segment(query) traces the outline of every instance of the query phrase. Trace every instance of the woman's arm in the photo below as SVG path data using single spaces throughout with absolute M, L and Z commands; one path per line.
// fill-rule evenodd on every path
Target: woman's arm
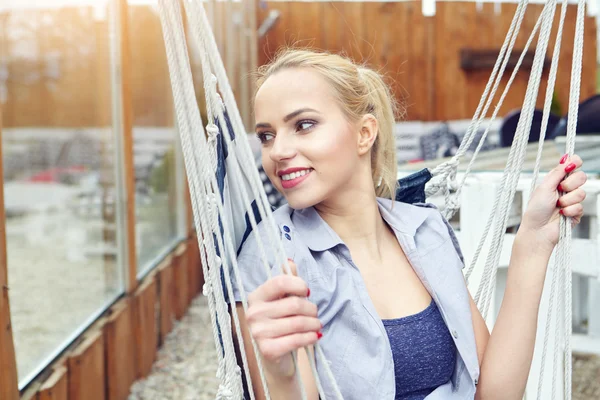
M 532 245 L 531 238 L 524 233 L 515 241 L 509 266 L 506 287 L 501 307 L 489 340 L 481 333 L 476 335 L 479 350 L 481 341 L 488 340 L 481 361 L 480 376 L 475 399 L 522 399 L 525 389 L 533 355 L 536 333 L 539 307 L 547 266 L 551 252 L 544 250 L 536 251 Z M 477 310 L 479 319 L 484 320 Z
M 271 399 L 301 399 L 300 387 L 293 372 L 285 376 L 271 373 L 267 363 L 263 360 L 263 365 Z M 243 338 L 244 347 L 246 352 L 254 393 L 257 400 L 263 400 L 266 398 L 261 380 L 257 362 L 251 341 L 243 307 L 239 302 L 236 306 Z M 297 361 L 301 376 L 306 392 L 308 400 L 317 400 L 319 396 L 306 353 L 302 348 L 298 353 Z M 313 354 L 312 345 L 309 351 Z
M 559 224 L 560 214 L 569 217 L 569 223 L 577 224 L 584 212 L 581 202 L 585 199 L 585 192 L 581 187 L 588 177 L 581 171 L 573 172 L 582 165 L 582 161 L 576 154 L 568 160 L 566 154 L 561 160 L 559 165 L 550 172 L 532 194 L 514 243 L 509 265 L 505 292 L 499 314 L 480 361 L 480 378 L 476 395 L 477 399 L 521 400 L 523 396 L 526 386 L 534 350 L 539 307 L 548 264 L 551 254 L 559 239 Z M 484 342 L 487 338 L 481 329 L 475 329 L 479 354 L 480 341 Z M 481 324 L 476 321 L 481 317 L 478 311 L 474 315 L 474 326 Z

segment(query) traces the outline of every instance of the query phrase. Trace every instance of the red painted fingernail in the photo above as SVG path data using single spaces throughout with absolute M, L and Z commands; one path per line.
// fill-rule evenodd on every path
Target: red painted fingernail
M 310 288 L 307 289 L 307 293 L 306 297 L 309 297 L 310 295 Z
M 321 339 L 321 338 L 323 335 L 320 330 L 319 332 L 318 330 L 317 335 L 317 339 Z
M 568 154 L 565 154 L 560 160 L 560 164 L 564 164 L 566 161 L 568 157 Z
M 560 183 L 557 187 L 557 190 L 560 192 L 564 192 L 564 191 L 561 184 Z
M 557 200 L 556 205 L 556 207 L 560 207 L 560 200 L 561 199 Z
M 573 163 L 568 164 L 565 168 L 565 172 L 567 172 L 568 173 L 573 171 L 576 167 L 577 166 Z
M 562 209 L 560 209 L 559 212 L 561 215 L 564 215 L 564 210 Z

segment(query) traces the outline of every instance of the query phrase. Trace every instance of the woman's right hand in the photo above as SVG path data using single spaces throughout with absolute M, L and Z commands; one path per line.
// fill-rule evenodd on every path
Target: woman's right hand
M 321 336 L 322 325 L 317 316 L 317 306 L 306 298 L 311 294 L 305 281 L 296 276 L 296 267 L 293 261 L 289 260 L 289 265 L 294 275 L 286 274 L 272 278 L 260 286 L 248 296 L 248 307 L 246 318 L 250 332 L 255 341 L 269 372 L 277 376 L 291 376 L 295 372 L 291 353 L 300 348 L 315 344 Z

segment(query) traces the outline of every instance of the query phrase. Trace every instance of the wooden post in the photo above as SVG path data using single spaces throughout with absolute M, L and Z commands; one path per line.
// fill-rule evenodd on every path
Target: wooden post
M 256 0 L 248 0 L 247 8 L 247 12 L 249 35 L 250 70 L 253 74 L 258 68 L 258 36 L 257 29 L 258 7 Z M 256 89 L 256 83 L 255 79 L 248 79 L 251 96 L 253 96 Z M 253 125 L 250 117 L 250 129 Z
M 159 322 L 159 345 L 162 345 L 167 335 L 172 329 L 175 316 L 174 287 L 174 266 L 173 262 L 174 256 L 170 256 L 166 257 L 162 264 L 157 267 L 158 273 L 159 307 L 160 311 Z
M 130 388 L 136 378 L 135 343 L 134 326 L 133 328 L 132 302 L 130 298 L 125 299 L 111 309 L 112 314 L 108 317 L 104 330 L 105 354 L 105 367 L 107 383 L 106 395 L 108 400 L 117 400 L 126 399 L 130 391 Z
M 427 122 L 435 120 L 436 89 L 435 87 L 436 81 L 435 77 L 436 69 L 436 57 L 435 53 L 436 39 L 436 27 L 435 23 L 436 21 L 435 16 L 431 16 L 425 18 L 426 24 L 426 31 L 425 35 L 426 39 L 426 73 L 428 83 L 427 88 L 427 101 L 425 113 Z
M 133 325 L 136 360 L 136 378 L 139 379 L 143 378 L 150 374 L 158 346 L 158 325 L 157 320 L 158 274 L 155 271 L 145 278 L 145 282 L 140 285 L 133 296 L 133 316 L 134 320 Z
M 4 202 L 4 191 L 0 189 L 0 221 L 1 225 L 0 234 L 0 289 L 2 292 L 0 296 L 0 399 L 7 400 L 16 400 L 19 396 L 16 357 L 13 339 L 10 310 L 9 295 L 6 247 L 6 224 Z M 2 110 L 0 105 L 0 186 L 3 190 L 4 184 L 2 158 Z
M 106 400 L 106 376 L 105 353 L 105 343 L 103 333 L 98 331 L 88 333 L 83 342 L 77 346 L 77 347 L 67 360 L 68 370 L 68 399 Z
M 121 87 L 122 115 L 122 126 L 123 132 L 122 143 L 124 178 L 126 194 L 126 224 L 127 264 L 128 270 L 126 286 L 126 292 L 131 295 L 137 287 L 137 262 L 136 241 L 135 190 L 135 172 L 133 160 L 133 102 L 131 84 L 131 59 L 128 8 L 127 0 L 116 0 L 119 25 L 120 47 Z

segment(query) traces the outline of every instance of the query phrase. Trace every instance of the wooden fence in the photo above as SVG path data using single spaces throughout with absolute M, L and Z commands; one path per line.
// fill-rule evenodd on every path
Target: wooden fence
M 384 2 L 266 2 L 259 10 L 259 22 L 264 20 L 272 10 L 280 12 L 279 22 L 259 42 L 259 64 L 263 64 L 273 57 L 279 47 L 285 45 L 309 46 L 336 52 L 342 52 L 359 62 L 365 62 L 386 74 L 398 99 L 408 107 L 407 119 L 428 121 L 472 118 L 492 68 L 488 65 L 474 65 L 462 51 L 470 50 L 475 59 L 490 58 L 489 54 L 499 51 L 517 5 L 467 2 L 437 2 L 435 17 L 423 16 L 421 1 Z M 564 115 L 568 101 L 576 12 L 576 5 L 569 5 L 566 18 L 560 56 L 559 71 L 555 90 Z M 586 17 L 584 57 L 582 77 L 581 98 L 585 99 L 596 92 L 596 24 L 593 17 Z M 529 76 L 526 68 L 519 72 L 499 114 L 504 114 L 512 109 L 521 107 Z M 542 9 L 542 5 L 529 5 L 515 46 L 515 50 L 522 50 Z M 547 69 L 540 90 L 539 107 L 543 104 L 547 75 Z M 552 53 L 557 26 L 555 22 L 548 55 Z

